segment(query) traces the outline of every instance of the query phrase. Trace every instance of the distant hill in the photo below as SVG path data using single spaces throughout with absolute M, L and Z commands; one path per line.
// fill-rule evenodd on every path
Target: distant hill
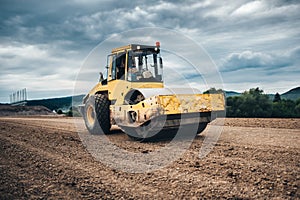
M 283 99 L 287 99 L 296 100 L 300 98 L 300 87 L 295 87 L 297 88 L 294 88 L 290 90 L 289 91 L 282 94 L 281 93 L 281 98 Z
M 295 87 L 297 88 L 294 88 L 282 94 L 281 93 L 281 98 L 284 99 L 296 100 L 300 98 L 300 87 Z M 225 91 L 226 98 L 230 97 L 237 96 L 241 95 L 241 93 L 233 91 Z M 275 95 L 276 94 L 266 94 L 268 95 L 270 100 L 273 100 Z
M 242 94 L 234 91 L 225 91 L 225 95 L 227 99 L 227 97 L 238 96 Z
M 82 98 L 85 96 L 83 95 L 79 95 L 71 97 L 73 96 L 47 99 L 32 100 L 28 100 L 27 102 L 27 106 L 44 106 L 51 110 L 59 110 L 57 109 L 66 110 L 67 112 L 72 105 L 72 99 L 73 97 L 74 105 L 76 106 L 80 104 L 81 104 Z
M 273 101 L 275 94 L 267 94 L 269 98 L 269 100 Z
M 24 116 L 35 115 L 53 115 L 53 112 L 47 108 L 43 106 L 12 106 L 8 104 L 0 104 L 0 116 L 16 116 L 20 115 Z

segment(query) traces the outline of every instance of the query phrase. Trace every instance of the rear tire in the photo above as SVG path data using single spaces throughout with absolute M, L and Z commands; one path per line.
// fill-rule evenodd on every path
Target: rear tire
M 106 95 L 100 94 L 94 94 L 96 95 L 90 96 L 85 105 L 84 114 L 84 118 L 85 124 L 88 130 L 91 134 L 108 134 L 110 131 L 111 126 L 110 121 L 110 108 L 109 110 L 110 102 Z

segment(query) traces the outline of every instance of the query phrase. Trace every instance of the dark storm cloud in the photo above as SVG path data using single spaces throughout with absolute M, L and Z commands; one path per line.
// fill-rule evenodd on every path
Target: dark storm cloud
M 280 23 L 283 27 L 288 20 L 288 25 L 295 26 L 300 22 L 293 20 L 299 16 L 292 13 L 297 12 L 298 4 L 286 3 L 279 1 L 271 1 L 259 3 L 243 1 L 227 3 L 204 1 L 130 1 L 129 3 L 124 1 L 90 1 L 86 4 L 85 1 L 73 1 L 54 1 L 39 3 L 39 1 L 4 1 L 4 7 L 2 7 L 1 18 L 2 36 L 7 36 L 16 35 L 15 39 L 30 42 L 45 42 L 55 40 L 63 40 L 72 41 L 74 45 L 89 45 L 95 41 L 101 41 L 113 33 L 119 32 L 133 28 L 149 26 L 157 26 L 187 30 L 197 30 L 205 36 L 231 33 L 233 38 L 239 33 L 244 34 L 244 31 L 252 31 L 255 29 L 264 29 Z M 258 9 L 259 13 L 249 12 L 254 8 Z
M 296 61 L 299 51 L 299 49 L 296 49 L 291 52 L 290 52 L 286 55 L 275 55 L 258 52 L 246 51 L 239 53 L 233 53 L 228 56 L 223 65 L 221 71 L 225 72 L 228 71 L 243 70 L 247 68 L 258 68 L 270 70 L 273 69 L 278 69 L 297 64 Z

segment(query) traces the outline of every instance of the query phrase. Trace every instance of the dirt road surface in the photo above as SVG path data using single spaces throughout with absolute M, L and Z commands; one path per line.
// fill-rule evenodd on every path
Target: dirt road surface
M 71 118 L 40 117 L 30 118 L 10 118 L 0 118 L 0 199 L 42 199 L 46 198 L 57 199 L 154 199 L 199 199 L 208 198 L 247 199 L 299 199 L 300 171 L 300 119 L 226 119 L 222 134 L 213 150 L 203 160 L 198 157 L 200 148 L 204 140 L 206 131 L 196 138 L 190 147 L 183 156 L 166 167 L 155 171 L 144 173 L 130 173 L 109 168 L 91 156 L 82 143 Z M 113 134 L 109 135 L 109 140 L 121 147 L 136 152 L 148 153 L 162 147 L 167 141 L 140 143 L 129 139 L 121 131 L 115 130 Z M 83 121 L 78 117 L 77 121 Z

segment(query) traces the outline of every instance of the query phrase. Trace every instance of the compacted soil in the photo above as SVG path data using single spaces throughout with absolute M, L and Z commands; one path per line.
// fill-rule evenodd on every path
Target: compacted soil
M 211 152 L 203 158 L 199 158 L 199 151 L 205 140 L 207 130 L 196 137 L 191 145 L 183 155 L 166 166 L 158 169 L 141 173 L 133 173 L 108 166 L 93 157 L 82 141 L 78 130 L 88 135 L 81 118 L 47 117 L 0 117 L 0 199 L 115 199 L 214 199 L 218 198 L 235 199 L 299 199 L 300 171 L 300 119 L 225 119 L 222 134 Z M 100 135 L 96 137 L 106 137 L 120 148 L 126 149 L 128 151 L 146 154 L 157 151 L 168 143 L 168 139 L 159 141 L 143 142 L 132 141 L 121 131 L 115 128 L 112 134 L 106 136 Z M 217 123 L 213 123 L 207 127 L 221 126 Z M 74 125 L 74 119 L 81 127 Z M 127 161 L 134 164 L 134 160 Z

